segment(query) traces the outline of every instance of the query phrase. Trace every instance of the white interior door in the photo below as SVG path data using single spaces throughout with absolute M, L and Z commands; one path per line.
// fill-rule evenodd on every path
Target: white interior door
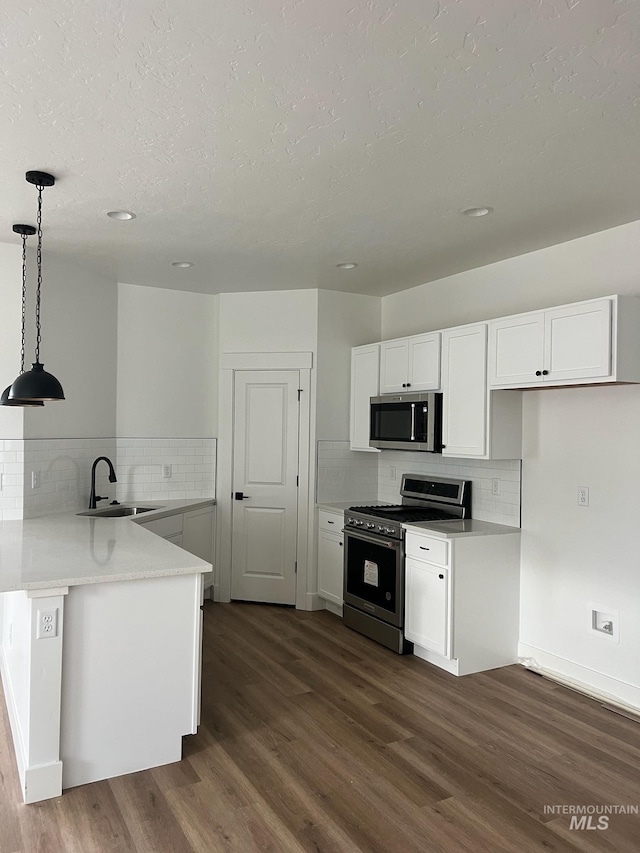
M 287 604 L 295 604 L 297 546 L 299 405 L 298 401 L 299 371 L 236 371 L 234 375 L 234 406 L 231 599 Z

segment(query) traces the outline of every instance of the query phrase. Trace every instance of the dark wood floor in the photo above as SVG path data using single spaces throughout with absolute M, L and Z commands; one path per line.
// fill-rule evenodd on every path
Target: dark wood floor
M 288 609 L 255 605 L 208 605 L 205 612 L 202 725 L 197 736 L 185 738 L 183 762 L 69 790 L 57 800 L 22 806 L 5 710 L 0 718 L 0 853 L 63 853 L 233 851 L 366 851 L 370 853 L 486 853 L 542 851 L 640 851 L 640 815 L 610 816 L 608 830 L 570 830 L 570 817 L 544 814 L 544 805 L 640 805 L 640 725 L 601 708 L 597 703 L 514 666 L 457 679 L 413 657 L 399 657 L 347 629 L 329 613 L 301 613 Z

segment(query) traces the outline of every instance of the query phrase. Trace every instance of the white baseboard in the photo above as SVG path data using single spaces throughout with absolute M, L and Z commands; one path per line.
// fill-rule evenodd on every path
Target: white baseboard
M 459 676 L 459 663 L 457 659 L 448 659 L 437 653 L 418 645 L 414 644 L 414 648 L 413 655 L 444 670 L 455 676 Z
M 530 669 L 606 704 L 613 705 L 636 714 L 640 713 L 640 687 L 628 683 L 524 643 L 518 644 L 519 663 Z
M 62 795 L 62 775 L 63 765 L 61 760 L 50 764 L 31 767 L 26 769 L 23 789 L 24 803 L 29 804 L 56 797 Z
M 325 600 L 324 605 L 325 603 L 325 609 L 338 617 L 342 618 L 343 614 L 343 607 L 332 602 Z
M 317 593 L 307 593 L 305 600 L 305 606 L 303 609 L 307 611 L 314 611 L 321 610 L 325 609 L 325 600 L 320 597 Z

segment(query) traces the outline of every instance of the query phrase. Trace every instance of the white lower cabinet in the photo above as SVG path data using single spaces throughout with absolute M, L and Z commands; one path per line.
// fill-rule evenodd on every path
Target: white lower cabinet
M 162 518 L 138 522 L 141 526 L 194 555 L 208 562 L 213 563 L 214 557 L 214 506 L 206 506 L 184 512 L 178 511 Z M 213 585 L 213 572 L 203 574 L 205 591 Z
M 344 537 L 342 532 L 344 523 L 344 517 L 342 513 L 333 513 L 320 509 L 319 514 L 318 541 L 318 593 L 321 598 L 340 608 L 343 604 L 343 587 Z
M 405 636 L 410 640 L 445 657 L 449 658 L 450 614 L 448 586 L 449 585 L 448 570 L 420 560 L 406 558 L 406 588 L 412 592 L 407 598 L 405 609 Z
M 497 534 L 469 535 L 448 538 L 432 536 L 408 528 L 406 536 L 405 613 L 405 637 L 414 644 L 414 654 L 456 675 L 463 675 L 515 663 L 517 659 L 519 612 L 519 570 L 520 530 L 501 527 Z

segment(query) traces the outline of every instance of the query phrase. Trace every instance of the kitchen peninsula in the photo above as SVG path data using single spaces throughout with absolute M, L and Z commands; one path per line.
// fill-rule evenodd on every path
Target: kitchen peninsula
M 58 796 L 66 788 L 180 760 L 183 735 L 195 733 L 199 724 L 203 574 L 212 570 L 210 564 L 126 518 L 90 518 L 67 513 L 0 523 L 0 665 L 25 803 Z M 167 516 L 167 507 L 135 519 L 141 522 Z

